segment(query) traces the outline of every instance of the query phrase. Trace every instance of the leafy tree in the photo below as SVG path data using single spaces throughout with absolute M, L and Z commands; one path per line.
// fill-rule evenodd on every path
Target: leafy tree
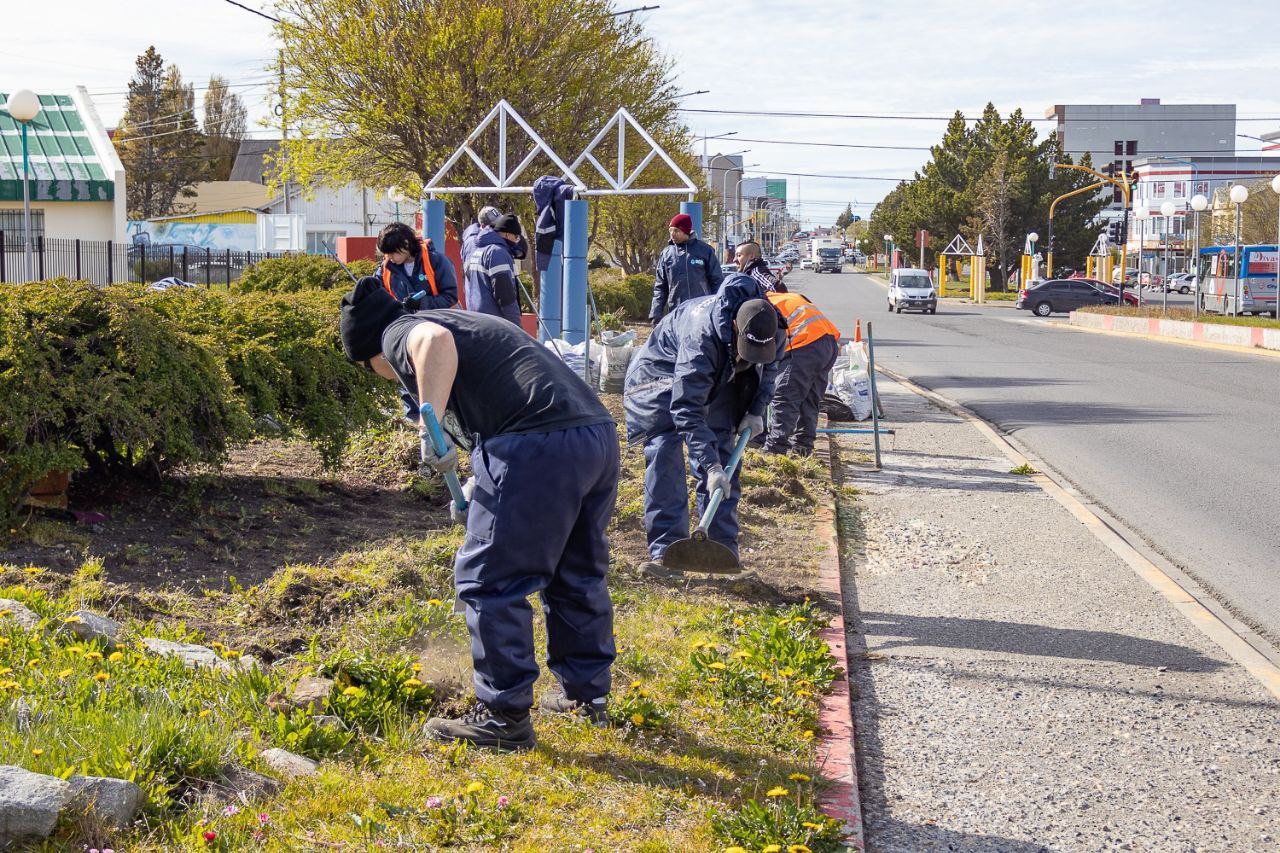
M 160 55 L 152 45 L 137 58 L 135 75 L 129 84 L 126 109 L 116 137 L 116 147 L 126 170 L 128 185 L 128 216 L 132 219 L 144 219 L 184 212 L 191 207 L 176 200 L 194 195 L 191 185 L 201 179 L 204 169 L 203 140 L 194 117 L 194 87 L 184 83 L 176 65 L 165 66 Z
M 375 187 L 395 183 L 415 193 L 501 98 L 510 101 L 560 155 L 574 157 L 618 108 L 624 106 L 657 138 L 670 138 L 679 130 L 670 67 L 632 16 L 615 16 L 609 0 L 363 0 L 283 0 L 277 33 L 282 43 L 288 120 L 300 133 L 290 140 L 284 161 L 289 178 L 303 184 L 356 180 Z M 511 209 L 511 198 L 479 195 L 450 198 L 452 216 L 468 221 L 485 202 Z M 489 183 L 465 156 L 451 173 L 452 183 Z M 489 163 L 497 162 L 497 138 L 495 130 L 474 141 L 473 147 Z M 531 179 L 551 166 L 540 156 L 523 175 Z M 509 168 L 521 161 L 527 149 L 508 153 Z
M 852 208 L 851 202 L 837 217 L 835 224 L 836 228 L 842 231 L 846 230 L 854 221 L 854 214 Z
M 991 164 L 978 186 L 978 193 L 970 229 L 983 235 L 987 249 L 997 258 L 1000 276 L 997 283 L 1002 286 L 1008 279 L 1013 258 L 1021 251 L 1023 241 L 1015 211 L 1020 199 L 1024 194 L 1027 177 L 1023 164 L 1013 160 L 1007 152 L 1000 152 Z
M 204 120 L 205 150 L 209 163 L 208 180 L 223 181 L 229 179 L 239 147 L 247 129 L 247 111 L 240 97 L 231 91 L 225 78 L 214 74 L 210 79 L 203 103 Z

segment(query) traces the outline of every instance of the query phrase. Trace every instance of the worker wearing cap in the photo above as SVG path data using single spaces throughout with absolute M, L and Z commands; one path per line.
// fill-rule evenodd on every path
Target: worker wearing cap
M 481 230 L 475 241 L 475 247 L 464 261 L 466 310 L 502 317 L 519 326 L 520 316 L 518 273 L 512 249 L 523 243 L 521 224 L 514 214 L 504 214 L 497 219 L 490 230 Z
M 475 248 L 475 243 L 483 229 L 491 229 L 493 225 L 502 214 L 498 208 L 491 206 L 483 206 L 479 212 L 476 222 L 469 224 L 463 232 L 461 238 L 461 257 L 465 260 Z
M 461 719 L 431 718 L 426 730 L 437 739 L 507 750 L 532 748 L 536 741 L 529 714 L 538 673 L 529 596 L 539 592 L 546 617 L 548 666 L 561 686 L 543 697 L 540 708 L 605 723 L 613 659 L 612 607 L 606 581 L 609 553 L 606 532 L 614 507 L 619 466 L 616 426 L 592 390 L 555 354 L 506 320 L 471 311 L 445 310 L 408 314 L 370 277 L 342 298 L 340 328 L 347 357 L 388 380 L 401 382 L 453 424 L 452 440 L 471 449 L 470 502 L 464 517 L 467 535 L 455 558 L 455 589 L 466 610 L 478 704 Z M 457 449 L 453 447 L 430 465 L 442 472 L 456 467 Z
M 839 350 L 840 331 L 825 315 L 802 294 L 772 292 L 766 296 L 785 320 L 788 332 L 786 355 L 780 366 L 770 412 L 770 430 L 764 445 L 766 451 L 774 453 L 794 452 L 804 456 L 812 454 L 815 442 L 819 407 L 827 387 L 830 373 Z
M 660 321 L 628 367 L 623 399 L 629 443 L 643 443 L 645 459 L 644 517 L 650 560 L 641 565 L 641 571 L 657 577 L 670 577 L 675 571 L 662 564 L 667 547 L 689 536 L 689 513 L 684 448 L 688 447 L 689 465 L 696 480 L 696 508 L 700 516 L 711 494 L 723 488 L 724 498 L 709 528 L 708 536 L 737 554 L 739 482 L 736 469 L 731 479 L 725 470 L 739 434 L 748 427 L 753 435 L 762 432 L 764 412 L 773 392 L 777 361 L 785 351 L 785 327 L 756 279 L 738 272 L 728 278 L 716 294 L 685 301 Z
M 395 222 L 384 227 L 378 235 L 377 248 L 384 258 L 374 274 L 388 292 L 412 311 L 454 307 L 458 301 L 457 282 L 453 264 L 435 248 L 430 239 L 420 240 L 411 227 L 405 223 Z
M 649 321 L 655 324 L 681 303 L 694 298 L 714 294 L 723 282 L 723 275 L 715 249 L 693 236 L 693 224 L 690 215 L 682 213 L 672 218 L 669 225 L 670 240 L 658 260 Z

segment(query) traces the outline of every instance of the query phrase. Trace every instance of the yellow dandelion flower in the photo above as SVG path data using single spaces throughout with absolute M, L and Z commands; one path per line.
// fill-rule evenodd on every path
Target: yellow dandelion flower
M 411 665 L 410 670 L 416 673 L 420 673 L 423 667 L 420 662 L 416 662 Z
M 440 606 L 444 603 L 440 598 L 432 598 L 427 601 L 428 606 Z
M 803 773 L 796 772 L 791 774 L 788 778 L 793 781 L 806 782 L 811 781 L 811 777 Z
M 94 680 L 100 683 L 104 683 L 110 679 L 110 674 L 103 672 L 99 672 L 94 675 Z
M 0 675 L 7 675 L 13 671 L 11 667 L 0 667 Z
M 228 649 L 223 652 L 223 657 L 226 659 L 232 660 L 240 658 L 242 653 L 238 651 Z
M 354 686 L 349 686 L 343 692 L 343 696 L 356 697 L 363 695 L 363 690 Z
M 782 697 L 774 697 L 769 704 L 774 707 L 775 707 L 781 704 L 783 701 Z
M 801 844 L 789 845 L 786 853 L 813 853 L 806 845 Z
M 641 713 L 636 713 L 631 716 L 631 722 L 636 726 L 641 726 L 645 723 L 645 718 Z
M 807 821 L 802 823 L 802 826 L 814 830 L 821 830 L 825 827 L 821 824 Z
M 215 641 L 210 644 L 211 648 L 215 650 L 221 650 L 225 648 L 224 644 L 218 641 Z
M 782 849 L 781 845 L 777 844 L 770 844 L 762 849 L 762 853 L 781 853 Z
M 752 657 L 751 653 L 743 650 L 739 650 L 734 653 L 733 658 L 744 659 Z
M 790 668 L 786 668 L 778 672 L 778 675 L 785 678 L 794 675 L 794 670 Z
M 32 755 L 36 757 L 40 757 L 44 754 L 45 750 L 40 748 L 33 748 L 31 751 Z
M 74 669 L 68 668 L 61 671 L 57 674 L 57 678 L 62 679 L 68 678 L 74 673 Z
M 810 691 L 801 689 L 795 692 L 796 697 L 808 697 L 814 695 Z
M 802 738 L 806 740 L 812 739 L 814 736 L 814 732 L 811 730 L 805 730 L 802 734 Z
M 85 653 L 84 658 L 87 661 L 99 661 L 103 659 L 103 655 L 99 652 L 95 650 Z
M 0 617 L 7 617 L 13 614 L 10 608 L 6 608 L 4 609 L 0 609 Z
M 414 688 L 423 686 L 423 682 L 422 682 L 416 678 L 409 678 L 404 681 L 402 686 L 409 688 Z
M 716 661 L 709 664 L 709 668 L 716 670 L 722 670 L 726 669 L 726 664 L 720 661 Z
M 640 689 L 642 682 L 639 680 L 634 680 L 630 685 L 630 689 L 635 690 Z
M 744 620 L 740 617 L 734 617 L 733 624 L 740 627 L 745 624 Z
M 780 786 L 776 786 L 768 791 L 765 795 L 771 798 L 786 796 L 790 793 L 787 788 Z
M 732 846 L 724 849 L 723 853 L 750 853 L 746 849 L 740 846 Z
M 473 794 L 478 793 L 484 790 L 485 786 L 482 782 L 474 781 L 467 785 L 465 790 L 467 794 Z
M 10 644 L 9 638 L 5 637 L 0 637 L 0 647 L 6 646 Z
M 117 651 L 111 654 L 108 658 L 109 662 L 118 663 L 124 659 L 124 653 Z
M 39 567 L 33 566 L 29 566 L 24 569 L 25 574 L 30 576 L 34 576 L 40 574 L 43 570 Z
M 28 668 L 35 669 L 42 663 L 41 659 L 37 657 L 29 660 L 27 664 Z
M 649 698 L 650 692 L 646 689 L 639 689 L 639 696 L 643 698 Z
M 211 713 L 210 709 L 204 708 L 206 709 L 201 709 L 198 713 L 198 717 L 202 719 L 208 717 Z
M 704 641 L 700 640 L 696 640 L 691 644 L 690 648 L 695 651 L 700 649 L 704 646 Z

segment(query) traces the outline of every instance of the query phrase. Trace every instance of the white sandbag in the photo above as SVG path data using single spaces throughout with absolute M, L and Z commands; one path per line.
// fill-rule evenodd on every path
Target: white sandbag
M 599 359 L 600 365 L 598 386 L 602 392 L 619 393 L 623 390 L 627 368 L 635 351 L 634 342 L 636 335 L 633 329 L 620 333 L 603 332 L 599 342 L 600 354 Z
M 833 394 L 852 411 L 855 420 L 862 421 L 871 417 L 871 390 L 869 377 L 865 370 L 846 368 L 832 372 L 829 390 Z
M 557 339 L 545 342 L 546 346 L 556 352 L 571 370 L 579 377 L 583 377 L 583 366 L 588 346 L 587 342 L 576 344 L 570 344 L 562 340 Z M 592 342 L 590 349 L 590 379 L 587 383 L 594 387 L 598 384 L 600 372 L 600 357 L 602 348 L 598 343 Z

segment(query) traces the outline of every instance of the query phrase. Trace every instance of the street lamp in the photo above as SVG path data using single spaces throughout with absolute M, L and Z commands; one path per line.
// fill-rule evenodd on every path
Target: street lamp
M 723 257 L 727 247 L 724 231 L 724 212 L 723 208 L 727 207 L 727 180 L 729 169 L 725 169 L 722 182 L 722 200 L 721 223 L 719 239 L 720 249 L 720 257 Z M 750 148 L 728 154 L 718 154 L 713 156 L 704 165 L 709 174 L 714 171 L 713 165 L 716 160 L 722 157 L 729 158 L 749 152 Z
M 6 108 L 12 118 L 21 124 L 22 134 L 24 223 L 24 248 L 26 272 L 26 281 L 30 282 L 34 279 L 31 239 L 28 132 L 28 125 L 40 112 L 39 97 L 31 90 L 23 89 L 13 92 L 7 99 Z
M 1277 254 L 1276 277 L 1276 293 L 1275 318 L 1280 321 L 1280 204 L 1278 204 Z M 1274 176 L 1271 182 L 1271 187 L 1276 194 L 1280 197 L 1280 174 Z
M 1194 232 L 1193 251 L 1194 265 L 1193 269 L 1195 293 L 1195 300 L 1193 308 L 1193 317 L 1198 319 L 1198 312 L 1200 304 L 1202 291 L 1200 279 L 1200 215 L 1208 206 L 1208 199 L 1202 194 L 1197 194 L 1192 197 L 1190 203 L 1194 213 Z
M 1239 303 L 1242 286 L 1242 274 L 1241 213 L 1242 205 L 1247 201 L 1249 194 L 1248 188 L 1240 183 L 1231 187 L 1229 196 L 1231 201 L 1236 207 L 1235 242 L 1235 290 L 1232 316 L 1239 316 Z
M 407 198 L 398 186 L 392 186 L 387 189 L 387 198 L 395 204 L 395 214 L 396 222 L 400 223 L 400 211 L 399 207 L 401 203 L 407 200 Z
M 1176 208 L 1175 204 L 1170 200 L 1166 200 L 1161 206 L 1160 210 L 1165 219 L 1164 228 L 1164 282 L 1162 304 L 1163 310 L 1167 312 L 1168 306 L 1169 280 L 1169 240 L 1171 232 L 1171 220 Z
M 728 213 L 727 196 L 727 178 L 730 170 L 725 170 L 724 175 L 722 198 L 724 203 L 724 213 L 728 217 L 726 225 L 723 229 L 724 235 L 724 251 L 727 255 L 728 246 L 727 241 L 728 230 L 731 224 L 736 222 L 737 217 L 741 209 L 741 199 L 740 190 L 741 184 L 745 179 L 745 171 L 749 168 L 758 167 L 759 163 L 743 164 L 740 170 L 740 177 L 735 184 L 735 204 L 732 213 Z M 751 150 L 746 148 L 742 153 Z
M 893 237 L 889 234 L 884 234 L 883 237 L 885 243 L 888 256 L 887 261 L 888 261 L 887 266 L 891 272 L 893 268 Z
M 1145 245 L 1145 221 L 1153 216 L 1150 209 L 1144 204 L 1134 210 L 1134 215 L 1138 222 L 1139 243 L 1137 260 L 1135 265 L 1136 277 L 1135 287 L 1138 297 L 1139 307 L 1143 302 L 1143 288 L 1141 278 Z M 1121 276 L 1127 275 L 1126 269 Z

